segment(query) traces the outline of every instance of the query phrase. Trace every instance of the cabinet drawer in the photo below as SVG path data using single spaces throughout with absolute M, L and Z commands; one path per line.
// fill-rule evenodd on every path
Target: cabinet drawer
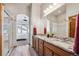
M 36 52 L 38 52 L 38 45 L 39 47 L 38 43 L 38 39 L 36 39 Z
M 44 41 L 44 46 L 45 46 L 51 49 L 55 54 L 56 55 L 65 56 L 69 56 L 74 54 L 70 52 L 68 52 L 66 51 L 56 46 L 55 46 L 52 44 L 45 42 Z
M 42 56 L 43 56 L 43 47 L 39 47 L 39 55 Z
M 54 49 L 52 45 L 46 42 L 44 42 L 44 46 L 45 46 L 52 50 Z
M 39 40 L 39 47 L 43 48 L 44 43 L 43 40 Z
M 71 53 L 61 49 L 58 47 L 53 46 L 54 48 L 54 50 L 53 51 L 57 54 L 61 56 L 69 56 L 74 54 Z
M 43 56 L 43 48 L 44 50 L 43 46 L 44 48 L 43 40 L 39 39 L 39 55 Z
M 33 39 L 33 47 L 35 50 L 36 45 L 35 47 L 36 44 L 36 40 L 34 39 Z
M 61 56 L 56 53 L 54 53 L 54 56 Z

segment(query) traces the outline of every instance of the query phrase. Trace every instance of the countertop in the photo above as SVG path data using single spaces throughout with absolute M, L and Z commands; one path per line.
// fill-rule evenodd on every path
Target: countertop
M 65 42 L 67 41 L 63 41 L 60 39 L 48 37 L 50 38 L 45 37 L 47 36 L 36 35 L 34 36 L 43 40 L 56 46 L 63 49 L 63 50 L 74 53 L 73 48 L 73 42 L 69 41 Z

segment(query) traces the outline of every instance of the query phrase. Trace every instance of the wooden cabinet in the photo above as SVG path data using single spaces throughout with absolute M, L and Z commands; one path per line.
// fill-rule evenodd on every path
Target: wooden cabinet
M 44 46 L 44 56 L 52 56 L 53 54 L 52 50 L 51 50 L 48 48 Z
M 34 36 L 32 36 L 32 46 L 34 49 Z
M 35 50 L 36 46 L 36 41 L 34 35 L 32 38 L 32 46 Z
M 39 40 L 39 55 L 42 56 L 43 56 L 43 52 L 44 46 L 43 48 L 44 42 L 44 41 L 40 39 Z
M 54 52 L 54 56 L 60 56 L 60 55 Z
M 47 56 L 70 56 L 75 54 L 71 52 L 69 52 L 61 48 L 58 48 L 60 47 L 53 45 L 55 44 L 50 44 L 50 43 L 42 40 L 42 39 L 35 37 L 33 37 L 32 43 L 34 44 L 32 45 L 35 50 L 39 56 L 44 56 L 42 55 Z
M 69 52 L 58 47 L 53 45 L 54 50 L 53 50 L 55 53 L 55 55 L 64 56 L 69 56 L 74 54 L 71 52 Z
M 39 41 L 37 37 L 36 39 L 36 51 L 38 54 L 38 47 L 39 47 L 38 43 Z
M 71 52 L 66 51 L 54 45 L 47 42 L 44 42 L 44 46 L 50 48 L 48 49 L 52 50 L 54 56 L 69 56 L 74 54 Z M 45 49 L 44 48 L 44 50 L 45 50 Z
M 32 46 L 35 50 L 38 54 L 38 45 L 39 47 L 38 42 L 38 38 L 37 38 L 33 36 L 32 39 Z
M 44 55 L 47 56 L 53 56 L 54 54 L 53 49 L 49 43 L 45 42 L 44 43 Z

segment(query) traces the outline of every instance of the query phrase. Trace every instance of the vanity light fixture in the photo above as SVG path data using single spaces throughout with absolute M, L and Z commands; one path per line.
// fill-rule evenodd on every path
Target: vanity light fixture
M 50 10 L 53 6 L 54 5 L 57 5 L 57 3 L 53 3 L 53 5 L 48 5 L 50 6 L 44 10 L 44 14 L 45 13 Z
M 47 7 L 45 11 L 44 9 L 44 13 L 45 13 L 51 9 L 52 7 L 52 5 L 49 5 L 48 9 Z

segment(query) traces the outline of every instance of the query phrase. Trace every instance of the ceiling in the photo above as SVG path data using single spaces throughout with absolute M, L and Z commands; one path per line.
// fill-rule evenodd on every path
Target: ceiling
M 59 20 L 58 19 L 59 22 L 66 17 L 65 14 L 66 16 L 66 5 L 63 5 L 63 6 L 59 8 L 47 15 L 47 17 L 48 19 L 53 21 L 54 22 L 58 22 L 56 21 L 58 20 L 54 20 L 58 17 L 59 17 L 59 15 L 63 16 L 61 17 L 63 19 Z M 60 11 L 60 12 L 59 13 L 59 11 Z M 54 18 L 54 16 L 55 16 L 55 17 Z
M 5 3 L 4 5 L 4 9 L 7 10 L 9 15 L 13 17 L 16 17 L 17 14 L 27 14 L 25 15 L 29 16 L 29 8 L 31 4 L 32 3 Z
M 31 5 L 31 3 L 6 3 L 3 5 L 8 6 L 26 6 L 27 7 Z
M 66 12 L 66 5 L 63 6 L 59 8 L 53 12 L 49 14 L 49 16 L 53 16 L 51 15 L 57 16 Z

